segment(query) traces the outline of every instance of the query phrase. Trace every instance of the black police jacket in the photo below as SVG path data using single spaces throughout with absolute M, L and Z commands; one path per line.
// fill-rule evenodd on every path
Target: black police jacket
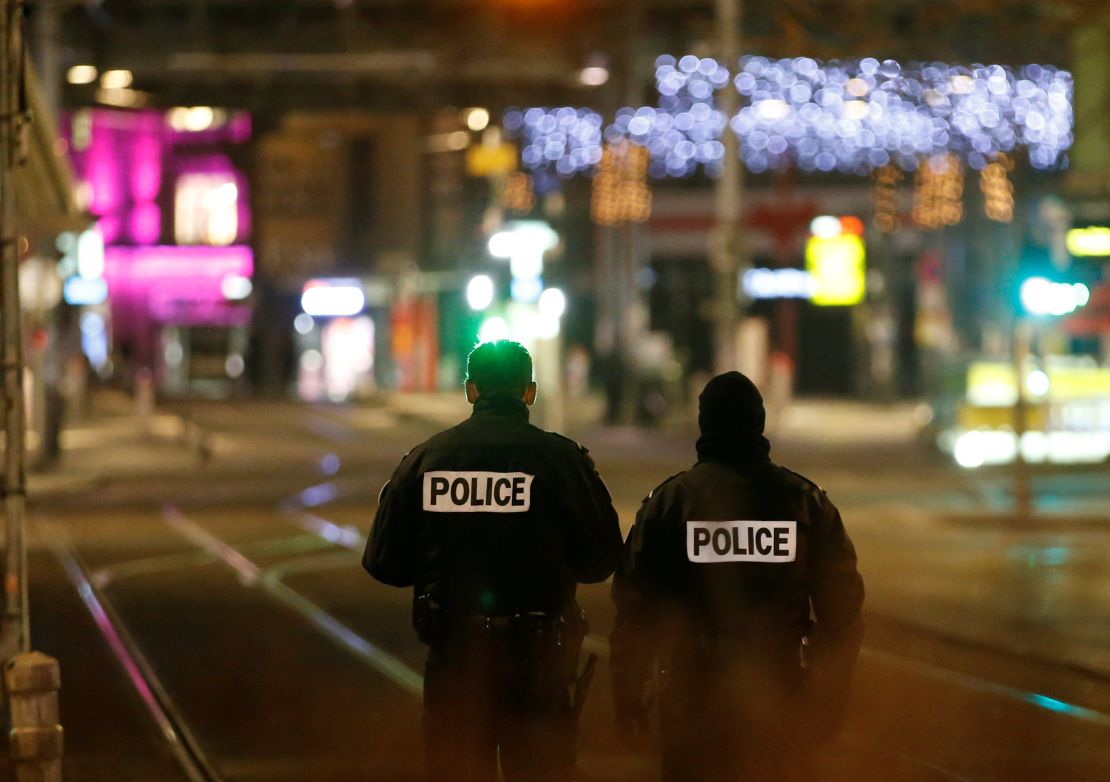
M 659 485 L 644 501 L 626 541 L 623 559 L 615 575 L 613 592 L 617 613 L 611 641 L 614 694 L 618 711 L 635 717 L 656 664 L 665 669 L 712 677 L 712 671 L 735 663 L 755 668 L 793 688 L 803 676 L 800 655 L 803 636 L 813 640 L 812 674 L 823 680 L 820 694 L 835 712 L 841 708 L 862 635 L 861 609 L 864 593 L 855 551 L 836 508 L 818 485 L 771 462 L 763 437 L 746 442 L 702 437 L 697 465 Z
M 524 612 L 561 612 L 573 603 L 577 584 L 604 581 L 613 571 L 620 557 L 621 536 L 617 515 L 608 492 L 585 448 L 568 439 L 529 424 L 527 407 L 521 400 L 495 396 L 478 398 L 470 418 L 428 440 L 406 455 L 381 493 L 377 512 L 362 564 L 375 579 L 394 586 L 414 586 L 416 596 L 430 594 L 451 615 L 506 616 Z

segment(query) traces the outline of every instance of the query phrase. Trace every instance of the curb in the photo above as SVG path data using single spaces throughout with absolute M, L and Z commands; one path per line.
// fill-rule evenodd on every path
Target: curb
M 28 500 L 33 503 L 39 500 L 79 495 L 102 487 L 122 477 L 129 477 L 126 472 L 116 473 L 106 469 L 67 466 L 67 454 L 80 451 L 95 452 L 100 446 L 74 447 L 64 448 L 56 464 L 40 472 L 31 471 L 27 476 L 26 483 Z M 212 434 L 197 423 L 175 413 L 162 412 L 157 415 L 157 425 L 145 434 L 137 429 L 133 435 L 128 435 L 124 442 L 127 449 L 161 449 L 180 450 L 179 456 L 189 455 L 191 461 L 204 465 L 212 459 Z M 84 429 L 96 429 L 100 422 L 89 422 Z M 178 472 L 180 467 L 176 466 L 166 472 Z M 101 420 L 108 421 L 119 418 L 110 416 Z

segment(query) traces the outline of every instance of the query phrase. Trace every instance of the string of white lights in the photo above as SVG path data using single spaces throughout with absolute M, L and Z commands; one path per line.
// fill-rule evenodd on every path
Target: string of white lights
M 712 176 L 720 172 L 725 147 L 719 142 L 727 124 L 739 136 L 744 164 L 755 173 L 791 165 L 807 171 L 861 174 L 891 164 L 912 172 L 923 159 L 952 153 L 973 170 L 982 170 L 995 156 L 1025 149 L 1030 163 L 1036 169 L 1064 169 L 1073 137 L 1072 80 L 1071 73 L 1051 66 L 953 65 L 938 62 L 906 64 L 871 58 L 822 62 L 804 57 L 777 60 L 756 56 L 743 57 L 731 85 L 741 94 L 742 108 L 729 121 L 716 107 L 714 93 L 729 82 L 729 70 L 712 58 L 662 56 L 656 60 L 657 106 L 620 109 L 608 127 L 597 112 L 583 108 L 509 110 L 503 118 L 507 133 L 522 140 L 521 158 L 525 167 L 566 177 L 593 173 L 601 159 L 603 142 L 625 138 L 648 149 L 651 160 L 648 173 L 655 178 L 692 176 L 700 167 Z

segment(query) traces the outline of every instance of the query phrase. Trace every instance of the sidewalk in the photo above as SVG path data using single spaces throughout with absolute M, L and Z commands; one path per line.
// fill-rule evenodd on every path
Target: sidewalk
M 57 463 L 44 470 L 29 470 L 27 476 L 27 492 L 29 503 L 34 504 L 38 500 L 92 489 L 113 477 L 125 476 L 132 481 L 159 474 L 168 474 L 194 468 L 206 456 L 203 449 L 207 447 L 203 433 L 177 415 L 154 412 L 145 423 L 141 421 L 130 398 L 119 391 L 99 391 L 92 399 L 88 414 L 83 420 L 67 425 L 61 434 L 61 456 Z
M 778 432 L 771 433 L 773 438 L 802 439 L 819 442 L 825 445 L 859 441 L 862 431 L 866 439 L 887 442 L 909 442 L 918 436 L 922 414 L 917 403 L 876 404 L 842 400 L 802 398 L 794 400 L 782 416 Z M 382 401 L 397 414 L 445 426 L 456 423 L 470 415 L 471 409 L 462 391 L 445 391 L 396 393 L 383 396 Z M 604 401 L 600 393 L 590 393 L 583 397 L 565 400 L 565 424 L 568 430 L 602 427 Z M 686 409 L 674 409 L 653 431 L 686 431 L 693 433 L 696 429 L 696 404 Z M 534 410 L 537 425 L 543 426 L 544 409 L 542 395 Z

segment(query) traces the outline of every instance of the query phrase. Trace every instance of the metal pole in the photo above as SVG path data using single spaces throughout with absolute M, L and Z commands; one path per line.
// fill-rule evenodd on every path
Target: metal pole
M 715 331 L 715 365 L 718 372 L 735 369 L 737 364 L 736 335 L 739 320 L 736 297 L 737 280 L 744 260 L 743 238 L 740 229 L 743 201 L 743 175 L 738 139 L 728 123 L 739 109 L 739 95 L 730 79 L 718 94 L 719 109 L 727 118 L 722 140 L 724 147 L 723 169 L 716 185 L 716 224 L 709 258 L 715 273 L 716 289 L 714 313 Z M 717 27 L 720 36 L 719 49 L 721 63 L 734 75 L 740 58 L 741 20 L 740 0 L 716 0 Z
M 59 115 L 62 82 L 60 45 L 59 38 L 59 0 L 37 0 L 33 16 L 32 32 L 34 37 L 35 65 L 47 113 L 54 117 Z
M 619 313 L 620 325 L 619 337 L 623 371 L 620 398 L 619 422 L 624 425 L 635 425 L 638 413 L 640 390 L 641 369 L 638 355 L 639 344 L 642 334 L 638 325 L 640 302 L 640 295 L 638 279 L 639 266 L 635 251 L 635 223 L 624 221 L 613 228 L 618 250 L 618 262 L 621 296 Z
M 624 425 L 632 425 L 636 423 L 640 394 L 642 368 L 639 361 L 638 353 L 643 334 L 639 325 L 642 294 L 639 285 L 640 264 L 636 251 L 636 234 L 640 227 L 634 222 L 625 218 L 612 228 L 616 250 L 620 297 L 618 313 L 619 326 L 618 337 L 621 356 L 621 382 L 618 421 Z M 634 2 L 626 5 L 626 44 L 623 51 L 624 64 L 623 71 L 623 104 L 627 106 L 637 105 L 641 83 L 638 68 L 644 9 L 640 3 Z M 624 159 L 626 167 L 632 155 L 630 147 L 626 146 Z
M 1012 354 L 1015 373 L 1016 395 L 1013 413 L 1013 425 L 1016 447 L 1013 464 L 1013 487 L 1015 512 L 1019 520 L 1024 521 L 1031 518 L 1033 509 L 1033 499 L 1028 466 L 1022 448 L 1022 442 L 1028 427 L 1028 406 L 1025 391 L 1025 367 L 1031 351 L 1031 325 L 1026 319 L 1019 316 L 1015 319 L 1013 334 Z
M 63 729 L 59 723 L 58 691 L 60 687 L 60 670 L 56 659 L 30 651 L 30 638 L 25 529 L 25 426 L 18 239 L 14 201 L 15 193 L 14 172 L 19 160 L 21 131 L 26 118 L 22 99 L 24 55 L 22 43 L 22 0 L 0 0 L 0 284 L 0 332 L 0 360 L 3 370 L 3 396 L 6 455 L 3 489 L 6 514 L 6 558 L 3 584 L 4 596 L 4 620 L 0 630 L 0 651 L 5 661 L 4 676 L 10 726 L 9 747 L 15 779 L 62 782 Z
M 14 169 L 17 161 L 20 126 L 23 120 L 19 98 L 22 60 L 21 32 L 22 4 L 19 0 L 0 0 L 0 152 L 0 271 L 2 282 L 2 352 L 6 453 L 3 491 L 6 511 L 6 565 L 4 575 L 4 621 L 1 636 L 4 657 L 31 650 L 26 582 L 26 551 L 24 537 L 25 493 L 25 414 L 23 388 L 23 354 L 18 272 L 18 235 L 15 224 L 14 197 Z

